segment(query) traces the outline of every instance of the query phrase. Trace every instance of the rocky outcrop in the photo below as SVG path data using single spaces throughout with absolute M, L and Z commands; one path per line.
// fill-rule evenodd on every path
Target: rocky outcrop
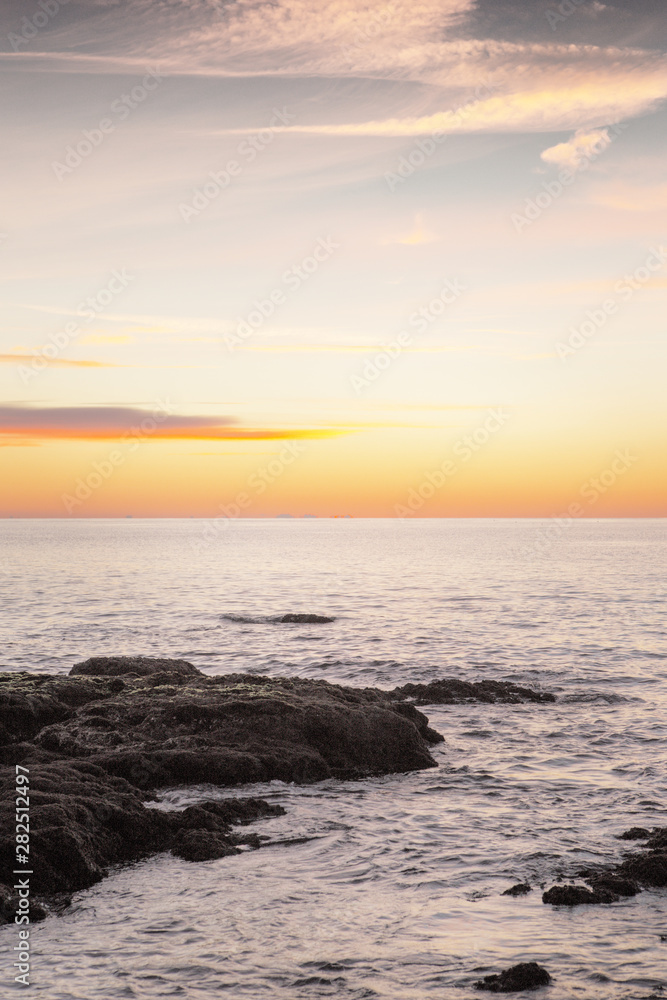
M 546 969 L 534 962 L 518 964 L 496 975 L 490 975 L 475 983 L 475 989 L 499 993 L 532 990 L 547 985 L 551 982 L 551 977 Z
M 506 682 L 487 680 L 476 682 L 469 682 L 451 678 L 446 678 L 425 684 L 411 683 L 395 688 L 392 693 L 393 698 L 409 698 L 419 705 L 436 704 L 457 704 L 473 702 L 494 704 L 499 703 L 516 704 L 524 702 L 543 703 L 553 703 L 556 699 L 553 694 L 539 691 Z
M 145 658 L 138 665 L 139 671 L 123 672 L 123 690 L 113 690 L 111 685 L 120 678 L 117 658 L 108 663 L 113 679 L 108 687 L 98 687 L 100 697 L 83 705 L 64 719 L 42 728 L 33 745 L 62 758 L 85 759 L 145 790 L 176 783 L 211 782 L 222 785 L 273 780 L 308 782 L 332 777 L 353 778 L 436 766 L 427 746 L 441 738 L 428 728 L 426 717 L 412 705 L 394 704 L 383 692 L 342 687 L 318 680 L 274 679 L 238 674 L 208 677 L 198 672 L 184 674 L 181 664 L 172 672 L 167 661 L 158 661 L 152 674 Z M 76 667 L 76 674 L 59 682 L 64 689 L 85 670 L 94 669 L 99 676 L 104 665 L 98 659 Z
M 547 701 L 552 697 L 507 683 L 443 680 L 427 685 L 406 685 L 393 691 L 349 688 L 317 680 L 260 677 L 240 674 L 208 677 L 186 660 L 125 656 L 92 658 L 75 665 L 68 675 L 0 674 L 0 836 L 0 863 L 4 871 L 12 871 L 16 763 L 30 768 L 31 856 L 34 919 L 63 903 L 72 891 L 90 886 L 103 877 L 109 866 L 167 850 L 191 862 L 209 860 L 262 846 L 257 834 L 239 834 L 233 827 L 281 811 L 258 799 L 212 801 L 180 812 L 166 812 L 149 806 L 157 787 L 208 782 L 223 786 L 273 780 L 311 782 L 333 777 L 347 779 L 435 767 L 429 747 L 443 740 L 415 705 L 429 703 Z M 0 922 L 16 907 L 11 888 L 0 886 Z M 318 624 L 329 620 L 319 615 L 293 614 L 280 616 L 280 622 Z
M 277 779 L 307 783 L 331 777 L 352 778 L 434 767 L 428 746 L 442 739 L 413 704 L 394 703 L 386 692 L 347 688 L 320 681 L 263 678 L 237 674 L 209 678 L 186 661 L 137 657 L 97 657 L 75 666 L 69 675 L 0 674 L 0 728 L 2 732 L 0 802 L 0 871 L 12 871 L 14 854 L 15 764 L 30 770 L 30 859 L 35 873 L 31 881 L 35 915 L 46 911 L 43 900 L 56 907 L 73 891 L 90 886 L 102 878 L 110 866 L 167 850 L 189 861 L 211 860 L 262 846 L 257 834 L 239 834 L 232 827 L 283 811 L 257 799 L 225 799 L 170 813 L 149 806 L 156 787 L 205 782 L 224 786 Z M 12 919 L 16 904 L 10 887 L 0 885 L 0 920 Z

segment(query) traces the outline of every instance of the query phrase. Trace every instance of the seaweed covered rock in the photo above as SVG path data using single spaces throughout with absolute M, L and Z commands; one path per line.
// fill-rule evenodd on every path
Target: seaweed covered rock
M 625 840 L 647 840 L 650 836 L 650 831 L 642 827 L 633 827 L 619 835 L 618 839 Z

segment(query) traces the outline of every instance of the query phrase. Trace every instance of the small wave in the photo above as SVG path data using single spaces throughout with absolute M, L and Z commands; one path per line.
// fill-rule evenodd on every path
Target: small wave
M 570 704 L 586 703 L 587 704 L 600 702 L 611 705 L 626 703 L 635 700 L 613 692 L 585 691 L 562 695 L 559 699 L 561 703 Z
M 282 615 L 254 615 L 224 614 L 220 617 L 225 620 L 243 624 L 324 624 L 333 622 L 336 618 L 308 613 L 287 613 Z

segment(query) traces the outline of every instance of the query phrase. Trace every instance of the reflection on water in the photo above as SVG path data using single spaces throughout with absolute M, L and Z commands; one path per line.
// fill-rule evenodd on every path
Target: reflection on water
M 137 997 L 362 998 L 469 998 L 474 980 L 520 961 L 539 961 L 554 977 L 550 1000 L 667 997 L 667 890 L 656 890 L 609 906 L 563 909 L 542 905 L 540 887 L 585 865 L 616 860 L 628 845 L 614 836 L 631 825 L 667 825 L 664 587 L 660 574 L 663 522 L 577 522 L 545 556 L 526 555 L 540 522 L 238 522 L 197 550 L 200 522 L 121 522 L 3 523 L 7 557 L 22 566 L 22 580 L 0 580 L 13 617 L 12 636 L 3 645 L 4 669 L 68 669 L 75 660 L 103 652 L 184 656 L 211 673 L 238 670 L 320 677 L 340 682 L 386 686 L 444 675 L 514 680 L 558 692 L 556 705 L 433 707 L 428 715 L 447 741 L 434 749 L 440 769 L 357 782 L 243 787 L 239 794 L 260 794 L 285 806 L 288 814 L 256 824 L 257 831 L 275 841 L 302 840 L 195 866 L 166 855 L 114 872 L 107 881 L 77 896 L 70 914 L 35 927 L 34 995 L 43 1000 Z M 313 625 L 233 622 L 223 615 L 268 616 L 301 610 L 336 617 L 335 623 Z M 160 807 L 175 808 L 229 791 L 202 787 L 165 791 Z M 518 899 L 499 894 L 518 880 L 531 882 L 535 891 Z M 0 946 L 12 948 L 12 930 L 0 933 Z M 63 572 L 52 572 L 68 553 Z

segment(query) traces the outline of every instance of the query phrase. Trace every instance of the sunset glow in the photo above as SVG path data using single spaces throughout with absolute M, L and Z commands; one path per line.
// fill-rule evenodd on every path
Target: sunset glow
M 665 188 L 667 65 L 659 38 L 641 37 L 603 5 L 595 17 L 582 10 L 553 25 L 507 14 L 502 28 L 472 0 L 328 3 L 294 0 L 226 5 L 204 2 L 96 4 L 71 0 L 31 33 L 28 7 L 3 7 L 0 62 L 6 107 L 4 209 L 0 223 L 3 284 L 0 356 L 0 517 L 269 517 L 283 514 L 370 517 L 562 517 L 618 517 L 666 515 L 665 317 L 667 313 L 667 197 Z

